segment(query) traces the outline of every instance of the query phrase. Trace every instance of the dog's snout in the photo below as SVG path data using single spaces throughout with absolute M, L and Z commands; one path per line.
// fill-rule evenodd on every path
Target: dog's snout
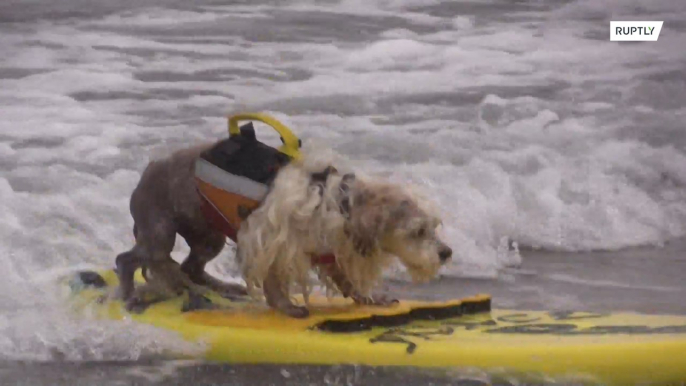
M 439 255 L 440 260 L 442 263 L 447 261 L 447 260 L 451 258 L 452 254 L 452 250 L 451 248 L 447 246 L 440 250 Z

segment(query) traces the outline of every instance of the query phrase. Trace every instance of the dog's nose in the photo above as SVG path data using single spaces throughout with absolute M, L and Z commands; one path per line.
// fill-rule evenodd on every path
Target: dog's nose
M 452 255 L 452 249 L 448 247 L 446 247 L 439 252 L 439 257 L 441 262 L 443 263 L 450 259 Z

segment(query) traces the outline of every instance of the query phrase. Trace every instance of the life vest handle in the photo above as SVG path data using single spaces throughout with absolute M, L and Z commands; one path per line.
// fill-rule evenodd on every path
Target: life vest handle
M 294 135 L 290 129 L 275 118 L 263 113 L 240 113 L 235 115 L 229 116 L 228 123 L 229 132 L 230 136 L 236 135 L 240 135 L 240 129 L 238 124 L 240 121 L 251 120 L 262 122 L 270 126 L 280 134 L 283 144 L 279 149 L 279 151 L 295 159 L 300 158 L 300 141 L 298 137 Z

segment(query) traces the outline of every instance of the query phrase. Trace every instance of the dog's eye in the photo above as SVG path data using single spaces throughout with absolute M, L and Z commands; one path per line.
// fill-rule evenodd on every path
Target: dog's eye
M 426 229 L 424 228 L 420 228 L 416 233 L 416 237 L 422 238 L 423 237 L 426 235 Z

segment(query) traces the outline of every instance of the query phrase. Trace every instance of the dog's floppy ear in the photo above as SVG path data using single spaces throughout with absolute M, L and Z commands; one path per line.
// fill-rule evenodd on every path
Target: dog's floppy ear
M 352 240 L 355 250 L 360 254 L 364 256 L 369 256 L 378 248 L 378 244 L 384 230 L 387 219 L 382 206 L 374 204 L 375 198 L 375 194 L 368 190 L 364 190 L 355 195 L 348 225 L 347 233 Z
M 402 200 L 398 205 L 394 207 L 390 214 L 391 218 L 394 220 L 398 220 L 403 218 L 407 216 L 408 214 L 412 209 L 412 205 L 410 201 L 408 200 Z

